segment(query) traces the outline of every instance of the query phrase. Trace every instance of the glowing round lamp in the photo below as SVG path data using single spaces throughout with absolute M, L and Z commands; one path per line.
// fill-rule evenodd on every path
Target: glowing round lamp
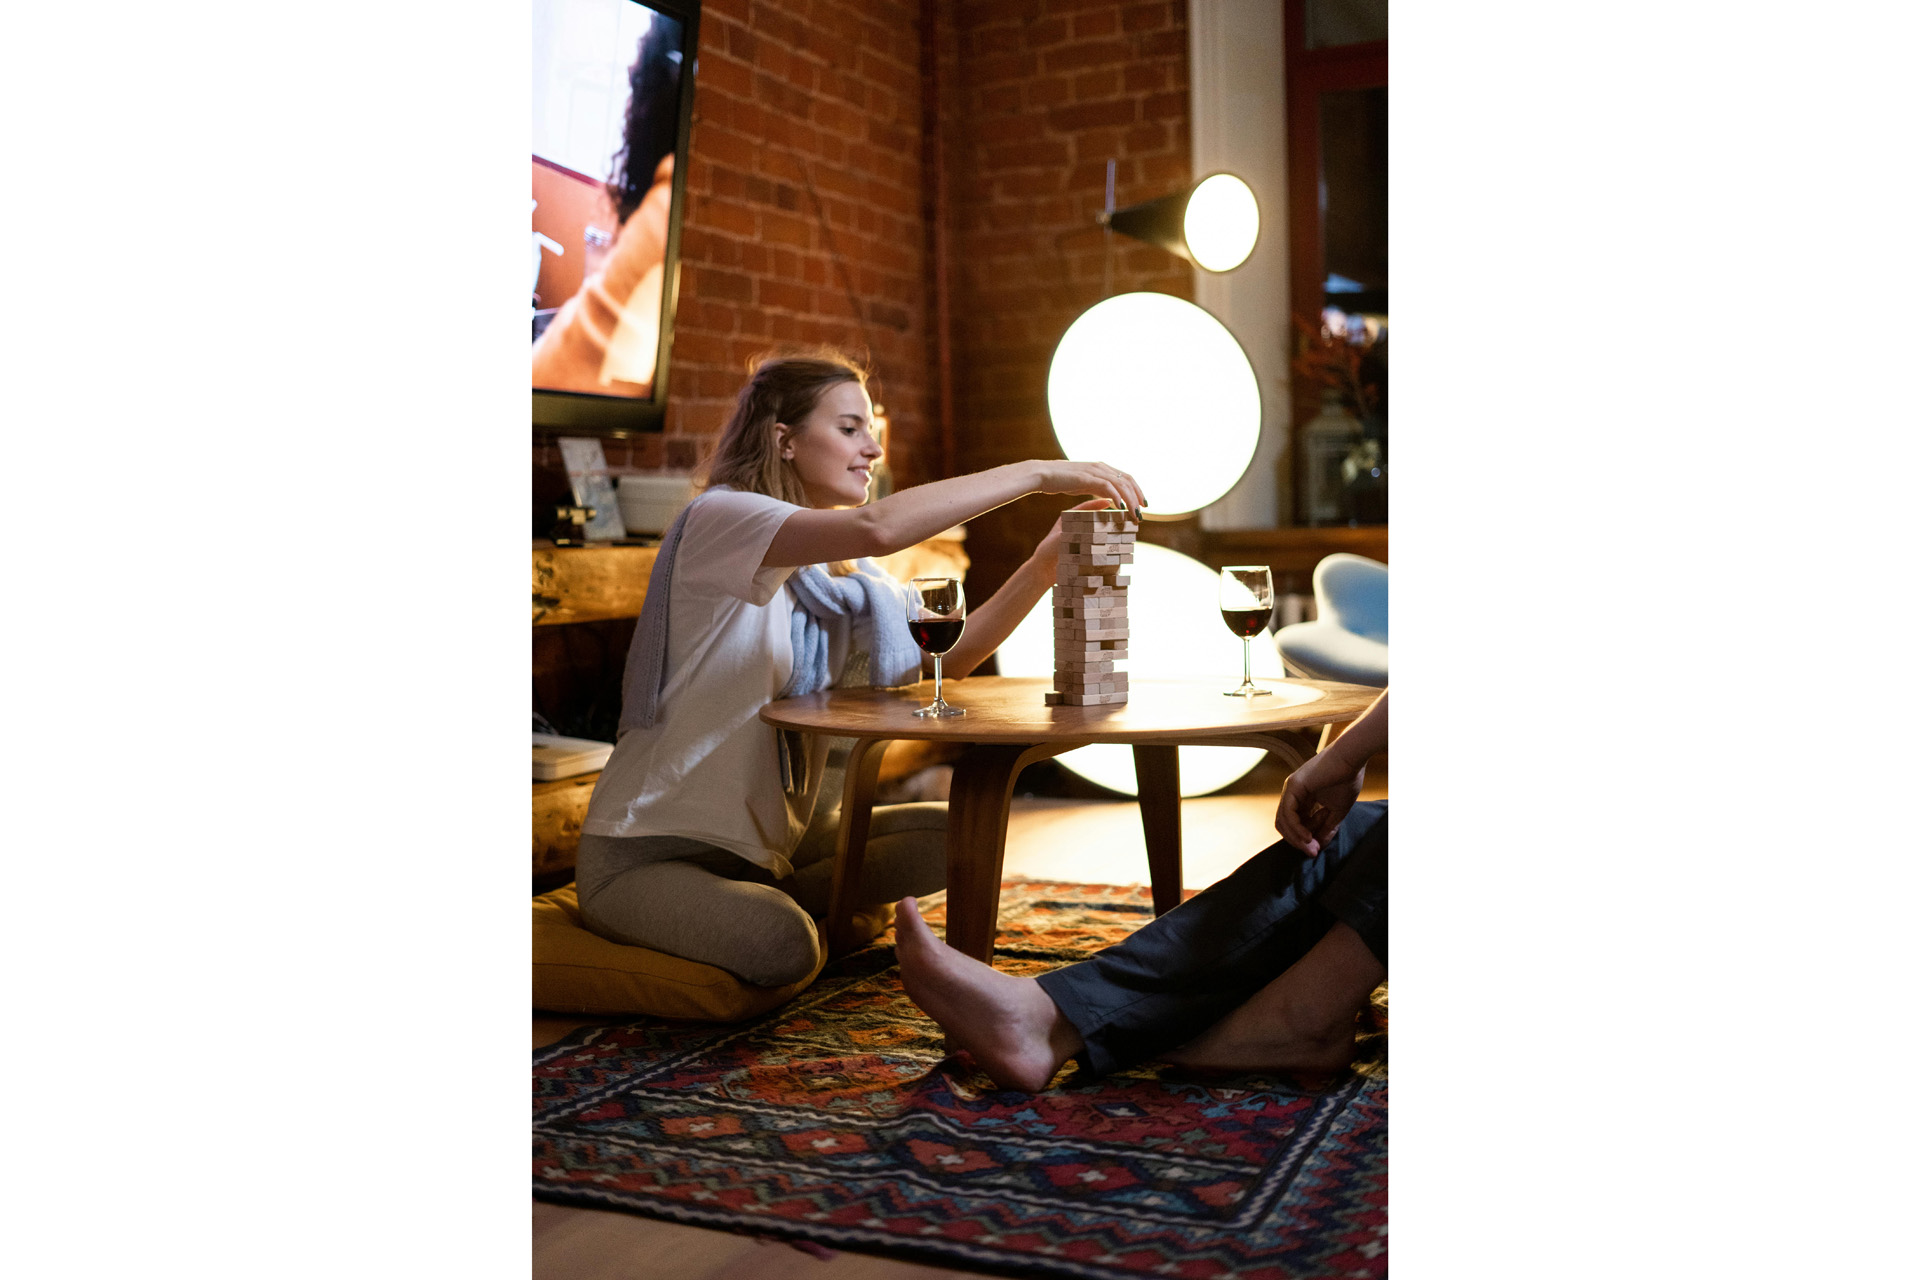
M 1218 677 L 1223 692 L 1240 682 L 1242 642 L 1220 621 L 1218 574 L 1200 562 L 1166 548 L 1140 542 L 1130 573 L 1128 667 L 1134 679 Z M 1236 782 L 1258 764 L 1265 752 L 1260 748 L 1180 746 L 1180 795 L 1202 796 Z M 1006 676 L 1051 676 L 1053 659 L 1051 592 L 997 649 L 998 670 Z M 1120 744 L 1095 744 L 1061 754 L 1057 761 L 1088 781 L 1126 795 L 1138 794 L 1131 747 Z M 1254 676 L 1280 679 L 1285 675 L 1277 648 L 1257 637 L 1251 649 Z
M 1175 194 L 1100 215 L 1100 222 L 1112 230 L 1161 247 L 1215 274 L 1233 270 L 1249 257 L 1259 238 L 1258 203 L 1246 182 L 1229 173 L 1216 173 Z
M 1056 438 L 1067 459 L 1106 462 L 1134 475 L 1147 493 L 1149 517 L 1174 518 L 1197 510 L 1221 498 L 1243 475 L 1260 440 L 1261 404 L 1257 381 L 1244 350 L 1226 327 L 1199 306 L 1165 294 L 1134 291 L 1101 301 L 1076 319 L 1056 346 L 1048 376 L 1048 405 Z
M 1247 184 L 1235 176 L 1223 173 L 1210 176 L 1198 185 L 1188 200 L 1183 221 L 1186 244 L 1196 264 L 1210 271 L 1224 272 L 1239 266 L 1250 255 L 1258 238 L 1259 222 L 1257 203 Z

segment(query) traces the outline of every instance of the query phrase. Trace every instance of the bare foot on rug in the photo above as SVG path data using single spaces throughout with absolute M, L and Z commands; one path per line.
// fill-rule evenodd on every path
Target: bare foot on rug
M 1200 1036 L 1159 1058 L 1174 1065 L 1204 1069 L 1337 1071 L 1350 1065 L 1355 1055 L 1356 1018 L 1387 971 L 1352 928 L 1340 922 L 1299 961 Z
M 1044 1089 L 1064 1062 L 1085 1047 L 1079 1036 L 1033 979 L 1012 977 L 951 948 L 934 935 L 919 913 L 914 898 L 903 898 L 896 907 L 896 950 L 907 995 L 945 1031 L 953 1044 L 968 1051 L 979 1066 L 1001 1087 L 1033 1093 Z

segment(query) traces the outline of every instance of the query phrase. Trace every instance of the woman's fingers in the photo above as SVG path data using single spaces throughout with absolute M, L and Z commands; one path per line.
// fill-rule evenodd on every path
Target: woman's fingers
M 1145 494 L 1136 480 L 1128 473 L 1104 463 L 1070 463 L 1074 476 L 1071 486 L 1082 492 L 1103 495 L 1104 501 L 1121 506 L 1136 514 L 1147 505 Z

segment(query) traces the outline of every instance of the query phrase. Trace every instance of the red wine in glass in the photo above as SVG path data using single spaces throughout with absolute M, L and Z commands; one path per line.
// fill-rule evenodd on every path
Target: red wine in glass
M 916 644 L 934 657 L 935 697 L 933 703 L 914 712 L 917 717 L 941 718 L 964 716 L 967 710 L 947 704 L 943 696 L 941 659 L 961 638 L 965 624 L 966 606 L 963 586 L 958 579 L 947 577 L 913 578 L 910 583 L 911 602 L 908 619 L 909 630 Z
M 1272 690 L 1259 687 L 1252 681 L 1250 655 L 1251 638 L 1265 628 L 1271 618 L 1274 598 L 1270 569 L 1266 566 L 1229 566 L 1221 570 L 1219 601 L 1221 616 L 1230 630 L 1243 640 L 1243 681 L 1238 688 L 1226 692 L 1228 696 L 1251 698 L 1271 694 Z
M 1262 608 L 1221 608 L 1221 614 L 1227 626 L 1236 636 L 1246 639 L 1256 635 L 1266 628 L 1272 614 L 1272 607 Z
M 961 637 L 965 624 L 964 620 L 932 619 L 909 620 L 909 629 L 916 644 L 928 654 L 942 655 L 953 647 Z

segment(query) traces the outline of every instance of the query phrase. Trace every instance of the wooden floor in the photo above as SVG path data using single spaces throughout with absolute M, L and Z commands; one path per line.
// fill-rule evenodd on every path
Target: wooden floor
M 579 1209 L 536 1202 L 533 1206 L 533 1280 L 929 1280 L 979 1274 L 848 1252 L 821 1259 L 785 1243 L 606 1211 Z M 1004 876 L 1021 878 L 1121 885 L 1147 882 L 1145 846 L 1136 805 L 1132 801 L 1067 795 L 1015 797 L 1010 816 Z M 1273 817 L 1283 775 L 1265 763 L 1225 793 L 1182 801 L 1183 884 L 1204 889 L 1274 840 Z M 545 1045 L 592 1021 L 536 1015 L 533 1019 L 533 1046 Z M 1369 767 L 1364 799 L 1386 799 L 1386 760 L 1381 756 Z M 1086 796 L 1090 787 L 1064 788 Z

